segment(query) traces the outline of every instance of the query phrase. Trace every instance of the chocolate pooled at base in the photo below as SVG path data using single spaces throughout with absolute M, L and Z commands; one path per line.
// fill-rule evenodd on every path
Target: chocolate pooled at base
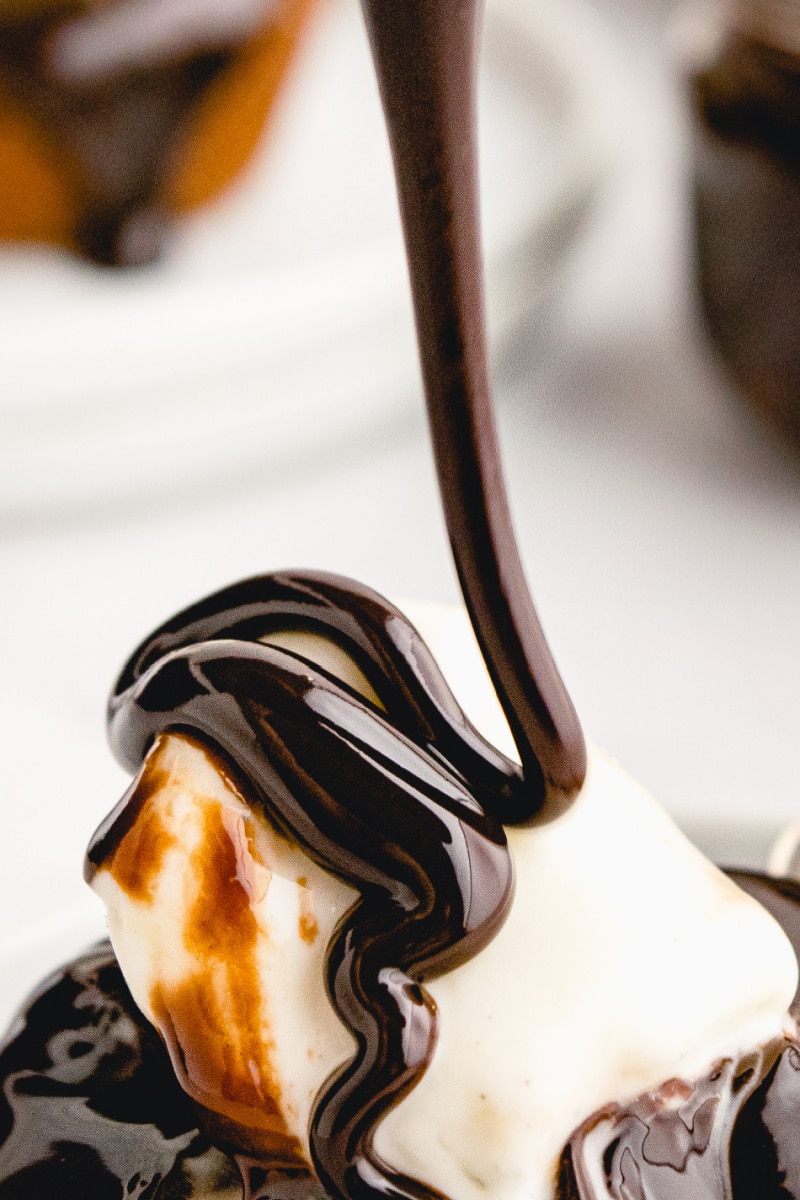
M 697 1200 L 796 1200 L 800 1195 L 800 1042 L 790 1037 L 775 1040 L 737 1058 L 718 1062 L 706 1077 L 690 1083 L 676 1079 L 626 1105 L 613 1105 L 594 1115 L 572 1136 L 561 1157 L 556 1200 Z M 777 878 L 750 871 L 731 870 L 729 876 L 773 915 L 785 932 L 800 960 L 800 883 L 792 879 Z M 800 1013 L 797 994 L 790 1011 L 796 1021 Z
M 556 1200 L 730 1200 L 793 1200 L 800 1195 L 800 1045 L 789 1039 L 772 1042 L 734 1060 L 723 1060 L 703 1079 L 689 1083 L 679 1080 L 668 1081 L 661 1088 L 626 1105 L 612 1106 L 594 1116 L 571 1138 L 561 1160 Z
M 372 1137 L 391 1108 L 423 1094 L 437 1035 L 437 1013 L 426 983 L 451 968 L 456 982 L 466 978 L 479 949 L 490 959 L 511 899 L 512 871 L 503 823 L 551 822 L 549 832 L 563 830 L 582 806 L 558 821 L 581 789 L 587 759 L 580 727 L 553 663 L 525 586 L 504 495 L 487 378 L 475 182 L 474 91 L 478 4 L 468 0 L 365 0 L 398 171 L 431 421 L 450 538 L 473 624 L 522 760 L 522 770 L 487 745 L 467 722 L 413 630 L 398 612 L 367 590 L 335 578 L 295 573 L 240 584 L 184 612 L 149 638 L 124 671 L 110 708 L 112 742 L 123 764 L 137 770 L 160 733 L 185 734 L 207 744 L 284 837 L 300 846 L 315 864 L 356 889 L 359 897 L 338 922 L 327 954 L 327 987 L 338 1016 L 355 1037 L 356 1054 L 318 1091 L 310 1127 L 310 1170 L 333 1200 L 379 1200 L 388 1194 L 413 1200 L 439 1200 L 443 1192 L 423 1181 L 442 1145 L 401 1175 L 377 1155 Z M 252 1123 L 232 1128 L 222 1101 L 193 1106 L 198 1125 L 229 1151 L 241 1167 L 247 1197 L 277 1197 L 281 1192 Z M 376 704 L 298 654 L 263 643 L 285 626 L 323 630 L 350 653 L 377 696 Z M 104 825 L 89 853 L 92 872 L 113 858 L 138 805 L 133 791 Z M 555 1189 L 554 1162 L 565 1135 L 584 1110 L 579 1108 L 557 1132 L 538 1184 Z M 547 898 L 542 906 L 515 906 L 505 929 L 524 911 L 550 932 Z M 586 1112 L 625 1090 L 608 1087 L 592 1102 L 580 1091 Z M 182 1051 L 165 1022 L 164 1036 L 179 1071 Z M 485 1077 L 466 1096 L 481 1115 Z M 524 1020 L 503 1023 L 503 1038 L 520 1037 Z M 779 1026 L 796 976 L 792 977 L 769 1035 Z M 579 970 L 580 998 L 588 1007 L 594 996 Z M 714 1025 L 719 1023 L 718 993 L 711 989 Z M 689 857 L 705 881 L 711 866 Z M 704 1037 L 699 1072 L 712 1055 Z M 559 1016 L 573 1013 L 558 990 Z M 677 1197 L 670 1176 L 663 1200 Z M 450 1042 L 462 1051 L 464 1028 Z M 590 844 L 596 861 L 603 833 Z M 552 1016 L 540 1026 L 551 1037 Z
M 18 1016 L 0 1053 L 0 1199 L 31 1200 L 36 1197 L 71 1200 L 187 1200 L 201 1180 L 217 1190 L 237 1181 L 234 1165 L 199 1131 L 193 1106 L 179 1085 L 160 1037 L 136 1008 L 109 943 L 102 943 L 44 981 Z

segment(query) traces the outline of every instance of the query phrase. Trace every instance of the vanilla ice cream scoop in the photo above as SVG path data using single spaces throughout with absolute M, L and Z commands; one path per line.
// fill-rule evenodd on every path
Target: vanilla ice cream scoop
M 545 1200 L 554 1194 L 560 1154 L 572 1131 L 596 1111 L 651 1091 L 670 1079 L 696 1079 L 719 1061 L 782 1037 L 798 979 L 795 953 L 773 919 L 698 853 L 640 787 L 606 756 L 592 751 L 585 785 L 571 811 L 549 826 L 506 831 L 517 886 L 504 920 L 483 914 L 493 936 L 454 968 L 417 973 L 437 1017 L 423 1068 L 374 1128 L 374 1155 L 388 1169 L 456 1200 Z M 329 995 L 329 951 L 363 893 L 319 864 L 266 810 L 240 773 L 203 733 L 185 731 L 178 722 L 156 738 L 126 798 L 102 829 L 91 853 L 93 886 L 107 905 L 112 942 L 138 1006 L 162 1033 L 180 1082 L 220 1136 L 288 1171 L 316 1171 L 315 1106 L 356 1053 L 358 1021 L 349 1027 Z M 462 707 L 491 742 L 511 751 L 510 739 L 464 612 L 421 605 L 410 610 Z M 380 711 L 392 711 L 366 659 L 319 634 L 272 628 L 263 637 L 339 676 Z M 496 863 L 483 877 L 502 889 Z

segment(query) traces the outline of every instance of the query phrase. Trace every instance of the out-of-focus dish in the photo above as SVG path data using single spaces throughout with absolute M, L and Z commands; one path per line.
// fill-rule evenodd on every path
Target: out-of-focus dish
M 212 199 L 242 168 L 258 143 L 314 0 L 119 0 L 99 4 L 90 0 L 4 0 L 0 5 L 0 240 L 49 243 L 75 251 L 91 261 L 134 267 L 158 258 L 173 218 Z
M 694 138 L 695 249 L 697 284 L 707 330 L 738 391 L 778 434 L 800 449 L 800 362 L 796 334 L 800 305 L 800 277 L 797 264 L 800 239 L 800 186 L 798 182 L 798 131 L 800 124 L 800 35 L 795 4 L 739 0 L 721 10 L 709 5 L 707 44 L 692 82 L 695 115 Z

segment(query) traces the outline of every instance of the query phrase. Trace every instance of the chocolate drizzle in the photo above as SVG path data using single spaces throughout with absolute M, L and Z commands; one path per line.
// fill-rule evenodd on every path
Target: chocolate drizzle
M 592 1118 L 573 1135 L 561 1158 L 556 1200 L 693 1200 L 700 1197 L 716 1200 L 794 1200 L 800 1193 L 800 1140 L 797 1135 L 800 1106 L 800 1050 L 797 1043 L 778 1038 L 755 1052 L 719 1062 L 707 1077 L 690 1084 L 674 1080 L 624 1106 L 612 1106 Z
M 109 706 L 110 737 L 119 762 L 136 772 L 160 732 L 187 732 L 215 754 L 268 821 L 323 869 L 357 890 L 358 898 L 337 927 L 326 958 L 327 987 L 337 1014 L 356 1039 L 356 1052 L 317 1096 L 308 1133 L 314 1179 L 302 1164 L 272 1161 L 232 1126 L 181 1094 L 177 1137 L 145 1142 L 146 1175 L 116 1170 L 123 1192 L 153 1200 L 186 1195 L 169 1182 L 211 1137 L 238 1161 L 248 1200 L 323 1192 L 336 1200 L 443 1200 L 429 1185 L 394 1171 L 373 1150 L 377 1123 L 416 1085 L 434 1053 L 438 1016 L 425 982 L 475 956 L 500 929 L 511 900 L 514 874 L 502 824 L 553 820 L 570 804 L 584 779 L 585 749 L 578 720 L 550 655 L 526 586 L 503 486 L 487 368 L 476 184 L 475 89 L 479 6 L 476 0 L 363 0 L 396 164 L 433 442 L 451 543 L 473 625 L 520 753 L 522 770 L 488 745 L 466 719 L 413 626 L 377 594 L 338 577 L 297 572 L 266 576 L 235 585 L 180 613 L 143 642 L 123 671 Z M 800 1050 L 795 1042 L 776 1042 L 739 1061 L 725 1061 L 699 1082 L 670 1081 L 654 1093 L 597 1114 L 571 1138 L 563 1154 L 557 1195 L 563 1200 L 671 1200 L 702 1195 L 758 1200 L 800 1196 L 796 1127 L 800 1104 Z M 268 643 L 288 628 L 322 633 L 350 655 L 379 699 L 376 704 L 301 655 Z M 99 830 L 88 852 L 87 875 L 102 869 L 137 815 L 129 794 Z M 13 1117 L 0 1156 L 0 1200 L 30 1194 L 15 1155 L 26 1130 Z M 176 1088 L 164 1047 L 154 1049 L 155 1075 L 134 1055 L 128 1077 L 142 1105 L 157 1102 L 162 1070 Z M 29 1022 L 9 1045 L 3 1076 L 6 1094 L 18 1084 L 10 1064 L 33 1062 L 47 1038 Z M 76 1199 L 90 1188 L 97 1158 L 109 1169 L 92 1127 L 84 1160 L 78 1135 L 69 1143 Z M 47 1109 L 56 1125 L 67 1108 L 60 1088 L 49 1087 Z M 46 1124 L 38 1119 L 39 1169 L 50 1163 Z M 119 1132 L 102 1134 L 127 1145 L 132 1118 L 123 1110 Z M 793 919 L 800 904 L 788 895 Z
M 56 1200 L 117 1200 L 124 1195 L 146 1200 L 181 1200 L 235 1186 L 234 1164 L 198 1128 L 198 1112 L 179 1087 L 164 1045 L 136 1008 L 108 943 L 94 948 L 44 982 L 26 1004 L 0 1051 L 0 1200 L 26 1200 L 50 1195 Z M 563 1153 L 554 1190 L 556 1200 L 792 1200 L 800 1200 L 800 1045 L 778 1038 L 755 1052 L 719 1063 L 707 1076 L 690 1084 L 676 1079 L 624 1106 L 613 1105 L 594 1116 L 571 1137 Z M 325 1194 L 305 1172 L 276 1172 L 266 1163 L 238 1156 L 248 1196 L 281 1200 L 323 1200 Z M 775 915 L 796 946 L 800 923 L 800 885 L 792 881 L 736 871 L 733 877 L 757 898 L 774 904 Z
M 485 660 L 520 754 L 527 787 L 511 820 L 517 823 L 552 820 L 567 808 L 583 782 L 587 761 L 581 728 L 545 640 L 525 582 L 505 494 L 488 376 L 477 191 L 476 82 L 480 3 L 475 0 L 363 0 L 394 159 L 407 249 L 423 375 L 443 505 L 461 586 Z
M 108 720 L 113 750 L 128 771 L 137 771 L 142 756 L 139 748 L 126 758 L 129 736 L 117 738 L 118 715 L 130 688 L 159 660 L 190 645 L 220 639 L 254 642 L 282 629 L 309 629 L 325 634 L 347 651 L 379 694 L 400 730 L 452 764 L 465 776 L 478 782 L 494 817 L 503 824 L 522 803 L 521 794 L 527 786 L 518 767 L 493 747 L 472 726 L 455 700 L 430 651 L 403 614 L 374 591 L 351 580 L 329 574 L 296 571 L 279 572 L 234 584 L 190 607 L 162 625 L 134 652 L 119 679 L 109 703 Z
M 156 733 L 188 729 L 220 753 L 278 831 L 302 848 L 318 865 L 359 891 L 360 898 L 344 918 L 327 952 L 327 984 L 337 1013 L 356 1038 L 356 1056 L 325 1087 L 312 1112 L 310 1144 L 314 1168 L 329 1196 L 366 1200 L 387 1192 L 420 1198 L 435 1195 L 422 1184 L 393 1172 L 373 1153 L 372 1134 L 377 1122 L 415 1085 L 431 1058 L 437 1034 L 437 1013 L 423 983 L 473 957 L 499 930 L 512 896 L 512 866 L 501 821 L 525 786 L 518 768 L 487 744 L 463 715 L 418 634 L 398 610 L 367 589 L 335 576 L 283 573 L 230 587 L 169 621 L 139 648 L 122 674 L 109 711 L 112 744 L 121 764 L 137 769 Z M 352 655 L 381 701 L 382 709 L 297 655 L 266 644 L 270 634 L 298 626 L 330 637 Z M 89 875 L 103 865 L 128 823 L 124 801 L 97 833 L 88 854 Z

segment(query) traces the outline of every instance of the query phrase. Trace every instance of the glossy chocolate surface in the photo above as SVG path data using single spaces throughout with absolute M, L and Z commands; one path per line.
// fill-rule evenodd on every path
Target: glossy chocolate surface
M 614 1106 L 596 1115 L 574 1135 L 561 1158 L 557 1200 L 696 1200 L 700 1197 L 742 1200 L 785 1200 L 800 1195 L 800 1049 L 796 1043 L 780 1040 L 735 1060 L 722 1060 L 707 1077 L 690 1085 L 676 1080 L 624 1107 Z
M 706 1078 L 690 1083 L 679 1080 L 668 1081 L 659 1089 L 624 1106 L 614 1105 L 592 1116 L 571 1138 L 561 1158 L 556 1200 L 696 1200 L 700 1197 L 723 1200 L 792 1200 L 800 1195 L 800 1043 L 780 1038 L 735 1060 L 718 1062 Z M 735 882 L 773 913 L 800 957 L 800 882 L 737 870 L 729 872 Z M 791 1011 L 798 1018 L 798 1000 L 796 996 Z
M 159 195 L 178 148 L 177 141 L 185 126 L 190 111 L 232 59 L 233 50 L 207 48 L 187 56 L 173 56 L 167 61 L 122 69 L 98 77 L 58 77 L 49 62 L 48 43 L 65 15 L 65 11 L 45 12 L 13 20 L 0 15 L 0 70 L 4 89 L 36 125 L 39 132 L 59 155 L 80 196 L 80 216 L 74 234 L 76 247 L 86 258 L 109 265 L 143 265 L 159 255 L 168 220 L 159 207 Z
M 551 658 L 526 587 L 503 487 L 487 370 L 475 166 L 475 85 L 479 8 L 476 0 L 363 0 L 396 164 L 429 413 L 449 533 L 470 615 L 523 762 L 521 771 L 485 742 L 463 715 L 418 635 L 400 613 L 373 592 L 337 577 L 296 572 L 267 576 L 236 585 L 183 612 L 147 639 L 124 670 L 108 709 L 112 743 L 120 763 L 137 772 L 158 733 L 182 730 L 208 748 L 275 827 L 319 865 L 359 892 L 327 951 L 327 985 L 335 1010 L 356 1039 L 357 1051 L 317 1098 L 310 1129 L 311 1164 L 278 1162 L 180 1092 L 185 1139 L 170 1162 L 161 1163 L 162 1142 L 134 1180 L 127 1166 L 115 1176 L 124 1193 L 167 1200 L 180 1156 L 209 1136 L 238 1162 L 248 1197 L 287 1197 L 320 1190 L 336 1200 L 437 1199 L 425 1182 L 399 1175 L 377 1157 L 371 1141 L 378 1122 L 416 1084 L 431 1059 L 437 1036 L 437 1011 L 424 983 L 476 955 L 500 928 L 511 900 L 514 877 L 502 823 L 551 820 L 567 808 L 584 778 L 585 749 L 578 721 Z M 626 1107 L 597 1114 L 565 1148 L 558 1187 L 563 1200 L 611 1195 L 622 1200 L 695 1200 L 701 1196 L 794 1197 L 798 1049 L 791 1044 L 770 1046 L 693 1083 L 674 1082 Z M 350 654 L 381 701 L 379 707 L 298 655 L 268 644 L 270 634 L 294 628 L 326 634 Z M 38 1164 L 49 1163 L 43 1114 L 31 1128 L 13 1117 L 0 1156 L 0 1200 L 20 1195 L 17 1146 L 30 1134 Z M 127 795 L 98 833 L 87 856 L 89 875 L 110 862 L 141 811 L 142 792 Z M 27 1025 L 7 1046 L 15 1062 L 35 1062 L 52 1033 L 29 1035 Z M 128 889 L 147 888 L 147 873 L 130 861 L 121 869 Z M 230 921 L 247 959 L 247 914 L 236 911 Z M 154 1043 L 160 1071 L 177 1087 L 166 1050 Z M 58 1128 L 63 1096 L 48 1093 L 52 1127 Z M 109 1142 L 129 1139 L 131 1123 L 125 1111 Z M 159 857 L 159 841 L 144 831 L 148 864 Z M 145 1071 L 134 1059 L 129 1075 L 135 1093 Z M 139 1093 L 144 1108 L 154 1086 L 151 1078 Z M 90 1168 L 99 1153 L 90 1141 Z M 592 1155 L 601 1166 L 586 1174 Z
M 310 1145 L 314 1171 L 331 1196 L 374 1197 L 388 1189 L 402 1195 L 432 1196 L 424 1184 L 393 1173 L 372 1151 L 372 1133 L 378 1121 L 413 1087 L 430 1062 L 437 1036 L 437 1011 L 423 984 L 475 955 L 499 930 L 511 901 L 514 875 L 501 820 L 525 785 L 518 768 L 489 746 L 464 716 L 419 635 L 401 613 L 375 593 L 340 577 L 296 572 L 262 577 L 228 588 L 180 614 L 146 640 L 126 666 L 109 706 L 111 742 L 122 765 L 138 770 L 154 737 L 163 730 L 186 731 L 214 750 L 244 796 L 260 807 L 272 825 L 320 866 L 358 891 L 360 898 L 342 922 L 327 952 L 327 985 L 335 1010 L 356 1039 L 357 1053 L 325 1087 L 312 1112 Z M 269 634 L 298 627 L 330 637 L 352 656 L 381 702 L 381 708 L 295 654 L 268 644 Z M 148 787 L 126 796 L 95 837 L 88 854 L 88 874 L 113 861 L 120 840 L 140 815 Z M 265 1148 L 203 1111 L 199 1123 L 232 1152 L 276 1165 Z M 135 871 L 122 871 L 128 887 L 148 886 Z
M 0 1050 L 0 1199 L 112 1200 L 133 1195 L 138 1200 L 190 1200 L 202 1183 L 213 1194 L 214 1188 L 236 1187 L 234 1161 L 211 1145 L 199 1126 L 197 1110 L 178 1085 L 164 1045 L 136 1009 L 108 944 L 103 943 L 45 981 L 27 1003 Z M 559 1200 L 790 1200 L 800 1197 L 800 1047 L 794 1042 L 776 1041 L 734 1061 L 726 1060 L 698 1082 L 673 1081 L 626 1106 L 609 1106 L 576 1131 L 563 1153 L 555 1193 Z M 267 1163 L 237 1155 L 247 1198 L 301 1200 L 325 1194 L 306 1171 L 276 1171 Z M 737 882 L 772 909 L 796 947 L 800 927 L 800 883 L 743 872 L 731 872 Z
M 476 82 L 481 6 L 478 0 L 363 0 L 394 160 L 409 264 L 422 369 L 443 507 L 463 594 L 500 702 L 518 747 L 528 787 L 513 821 L 550 820 L 566 809 L 584 780 L 586 761 L 582 730 L 544 638 L 524 577 L 505 493 L 488 375 L 477 185 Z
M 0 1051 L 0 1197 L 4 1200 L 120 1200 L 122 1196 L 145 1200 L 182 1200 L 190 1194 L 194 1168 L 202 1163 L 218 1181 L 235 1180 L 235 1167 L 200 1133 L 194 1108 L 179 1086 L 156 1030 L 137 1011 L 109 945 L 105 942 L 46 980 L 23 1008 Z

